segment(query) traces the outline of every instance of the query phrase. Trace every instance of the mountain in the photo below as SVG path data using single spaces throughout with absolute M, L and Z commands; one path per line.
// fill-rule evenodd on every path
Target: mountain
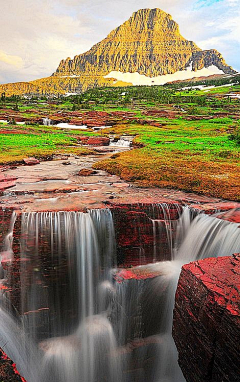
M 0 91 L 8 92 L 11 87 L 20 92 L 25 92 L 28 87 L 36 92 L 51 93 L 79 92 L 95 86 L 120 85 L 119 80 L 129 84 L 153 84 L 164 83 L 174 80 L 189 78 L 205 75 L 218 74 L 232 74 L 236 73 L 224 60 L 221 54 L 215 50 L 202 50 L 193 42 L 188 40 L 181 36 L 178 24 L 172 19 L 171 15 L 159 9 L 142 9 L 134 13 L 128 20 L 111 32 L 108 36 L 85 53 L 61 61 L 56 71 L 49 77 L 31 82 L 26 85 L 20 82 L 18 86 L 8 85 L 0 85 Z

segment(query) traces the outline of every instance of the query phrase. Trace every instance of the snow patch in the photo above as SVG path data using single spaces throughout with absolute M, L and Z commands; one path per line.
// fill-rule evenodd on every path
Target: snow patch
M 128 82 L 132 83 L 134 85 L 149 85 L 147 86 L 156 85 L 161 85 L 165 84 L 169 82 L 180 80 L 184 80 L 196 77 L 208 76 L 216 74 L 224 74 L 223 70 L 220 70 L 214 65 L 209 66 L 208 68 L 204 68 L 196 71 L 192 71 L 192 63 L 189 64 L 191 65 L 184 70 L 175 72 L 174 74 L 169 74 L 150 78 L 144 75 L 139 74 L 138 72 L 132 73 L 126 72 L 128 73 L 124 73 L 117 71 L 113 71 L 108 74 L 103 78 L 113 78 L 119 81 Z
M 88 128 L 86 125 L 77 126 L 79 125 L 71 125 L 67 123 L 59 123 L 55 125 L 56 127 L 70 129 L 75 130 L 73 129 L 79 130 L 77 129 L 84 130 Z

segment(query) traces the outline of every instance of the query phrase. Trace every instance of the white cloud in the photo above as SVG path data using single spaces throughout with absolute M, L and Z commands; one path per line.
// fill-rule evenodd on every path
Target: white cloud
M 89 49 L 92 45 L 105 37 L 108 33 L 130 17 L 133 12 L 141 8 L 151 8 L 158 7 L 170 13 L 180 26 L 180 30 L 183 36 L 196 42 L 203 49 L 217 48 L 222 53 L 228 63 L 240 69 L 240 65 L 236 49 L 240 47 L 240 20 L 239 1 L 231 0 L 220 1 L 212 6 L 202 7 L 197 10 L 195 6 L 198 0 L 92 0 L 54 0 L 50 2 L 46 0 L 9 0 L 1 3 L 1 26 L 0 31 L 1 49 L 0 58 L 1 82 L 28 80 L 47 76 L 54 72 L 61 59 L 81 53 Z
M 23 59 L 21 57 L 13 55 L 6 54 L 4 51 L 0 50 L 0 62 L 2 62 L 6 64 L 8 64 L 17 68 L 21 68 L 23 65 Z

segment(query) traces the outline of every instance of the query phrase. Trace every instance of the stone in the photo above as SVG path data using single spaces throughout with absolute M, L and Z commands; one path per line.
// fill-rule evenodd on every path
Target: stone
M 83 168 L 85 169 L 81 169 L 78 174 L 80 176 L 87 176 L 96 175 L 97 173 L 97 171 L 91 169 Z
M 240 331 L 240 307 L 239 303 L 240 289 L 240 254 L 236 254 L 232 256 L 206 259 L 194 262 L 183 266 L 176 291 L 173 325 L 173 335 L 179 354 L 179 363 L 187 382 L 235 382 L 239 381 L 240 370 L 239 355 Z
M 16 184 L 17 177 L 7 175 L 2 173 L 4 171 L 6 171 L 5 168 L 0 168 L 0 192 L 1 192 L 7 189 L 15 186 Z
M 28 382 L 22 377 L 21 377 L 16 367 L 16 365 L 7 355 L 0 347 L 0 372 L 1 382 Z
M 41 162 L 37 159 L 33 157 L 28 157 L 30 158 L 24 158 L 23 160 L 25 165 L 35 165 L 40 163 Z
M 90 137 L 86 142 L 86 144 L 94 146 L 108 146 L 110 141 L 111 140 L 107 137 Z

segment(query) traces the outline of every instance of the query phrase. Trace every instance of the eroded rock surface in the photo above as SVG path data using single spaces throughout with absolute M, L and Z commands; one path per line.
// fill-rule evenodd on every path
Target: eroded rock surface
M 173 326 L 173 336 L 179 352 L 179 362 L 185 377 L 188 382 L 239 382 L 240 370 L 239 355 L 240 333 L 240 308 L 239 304 L 240 294 L 240 255 L 238 254 L 231 257 L 227 257 L 211 258 L 191 263 L 183 266 L 178 285 L 175 304 Z

